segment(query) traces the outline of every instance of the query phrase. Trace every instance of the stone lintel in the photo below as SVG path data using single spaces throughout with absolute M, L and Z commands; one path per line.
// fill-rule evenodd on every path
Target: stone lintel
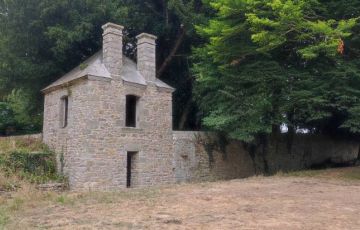
M 124 151 L 131 152 L 139 152 L 140 150 L 140 146 L 137 144 L 126 144 L 124 148 L 126 150 Z

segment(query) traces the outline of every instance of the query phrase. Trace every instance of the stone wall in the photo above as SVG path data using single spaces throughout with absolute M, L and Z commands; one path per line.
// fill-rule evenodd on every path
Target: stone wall
M 337 163 L 344 163 L 357 159 L 359 148 L 359 143 L 345 140 L 335 140 L 328 137 L 308 135 L 296 135 L 290 140 L 287 135 L 281 135 L 277 137 L 271 137 L 267 146 L 267 150 L 265 156 L 263 153 L 263 145 L 252 149 L 245 144 L 238 141 L 225 141 L 215 135 L 202 132 L 187 132 L 177 131 L 173 133 L 175 178 L 177 182 L 202 181 L 209 181 L 221 179 L 229 179 L 246 177 L 257 174 L 261 174 L 265 172 L 265 163 L 268 168 L 268 173 L 275 173 L 279 171 L 288 171 L 304 169 L 316 165 L 330 162 Z
M 359 150 L 359 142 L 344 139 L 342 140 L 320 135 L 315 135 L 297 134 L 292 137 L 287 135 L 281 135 L 270 137 L 268 151 L 268 153 L 265 157 L 268 164 L 270 174 L 279 171 L 289 171 L 317 167 L 326 164 L 330 164 L 334 165 L 339 164 L 347 164 L 357 159 Z M 258 152 L 257 156 L 260 156 Z
M 226 153 L 222 151 L 216 136 L 211 134 L 207 134 L 203 132 L 180 131 L 176 131 L 173 133 L 174 155 L 174 161 L 175 177 L 177 182 L 204 181 L 210 181 L 222 179 L 231 179 L 250 176 L 254 174 L 254 171 L 250 156 L 244 149 L 235 142 L 228 144 Z

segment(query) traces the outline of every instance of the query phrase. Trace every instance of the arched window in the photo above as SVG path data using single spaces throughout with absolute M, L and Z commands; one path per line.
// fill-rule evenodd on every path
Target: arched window
M 126 95 L 126 103 L 125 126 L 128 127 L 137 127 L 136 121 L 137 119 L 137 106 L 139 98 L 140 97 L 138 97 L 134 95 Z
M 60 117 L 60 124 L 61 128 L 65 128 L 68 124 L 68 114 L 69 110 L 68 105 L 69 105 L 68 96 L 65 96 L 61 98 L 61 102 Z

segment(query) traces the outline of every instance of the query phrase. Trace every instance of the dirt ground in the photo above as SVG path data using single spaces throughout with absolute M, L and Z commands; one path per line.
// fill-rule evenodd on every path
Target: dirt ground
M 14 214 L 6 228 L 11 229 L 169 229 L 360 229 L 360 180 L 342 180 L 314 177 L 301 177 L 275 176 L 273 177 L 255 177 L 246 179 L 206 183 L 177 185 L 159 188 L 126 190 L 118 192 L 110 192 L 64 193 L 40 202 L 29 204 Z

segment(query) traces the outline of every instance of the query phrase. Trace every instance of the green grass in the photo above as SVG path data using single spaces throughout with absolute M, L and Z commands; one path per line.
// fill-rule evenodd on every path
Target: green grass
M 304 171 L 297 171 L 289 172 L 282 174 L 285 176 L 304 177 L 314 177 L 318 176 L 324 172 L 323 170 L 308 170 Z
M 352 180 L 360 180 L 360 167 L 357 167 L 357 168 L 348 172 L 343 175 L 344 178 Z
M 71 205 L 71 206 L 75 204 L 75 200 L 65 194 L 62 194 L 57 197 L 56 198 L 56 202 L 62 205 Z
M 4 207 L 0 207 L 0 229 L 4 229 L 6 225 L 9 222 L 9 218 L 10 219 L 7 211 Z
M 19 197 L 16 197 L 12 198 L 4 199 L 0 200 L 0 229 L 5 229 L 5 227 L 10 221 L 13 214 L 19 211 L 24 207 L 25 201 L 23 198 Z
M 294 177 L 303 177 L 324 178 L 329 179 L 350 180 L 360 180 L 360 167 L 345 167 L 343 168 L 335 168 L 316 170 L 308 170 L 296 171 L 284 173 L 278 173 L 279 176 Z

